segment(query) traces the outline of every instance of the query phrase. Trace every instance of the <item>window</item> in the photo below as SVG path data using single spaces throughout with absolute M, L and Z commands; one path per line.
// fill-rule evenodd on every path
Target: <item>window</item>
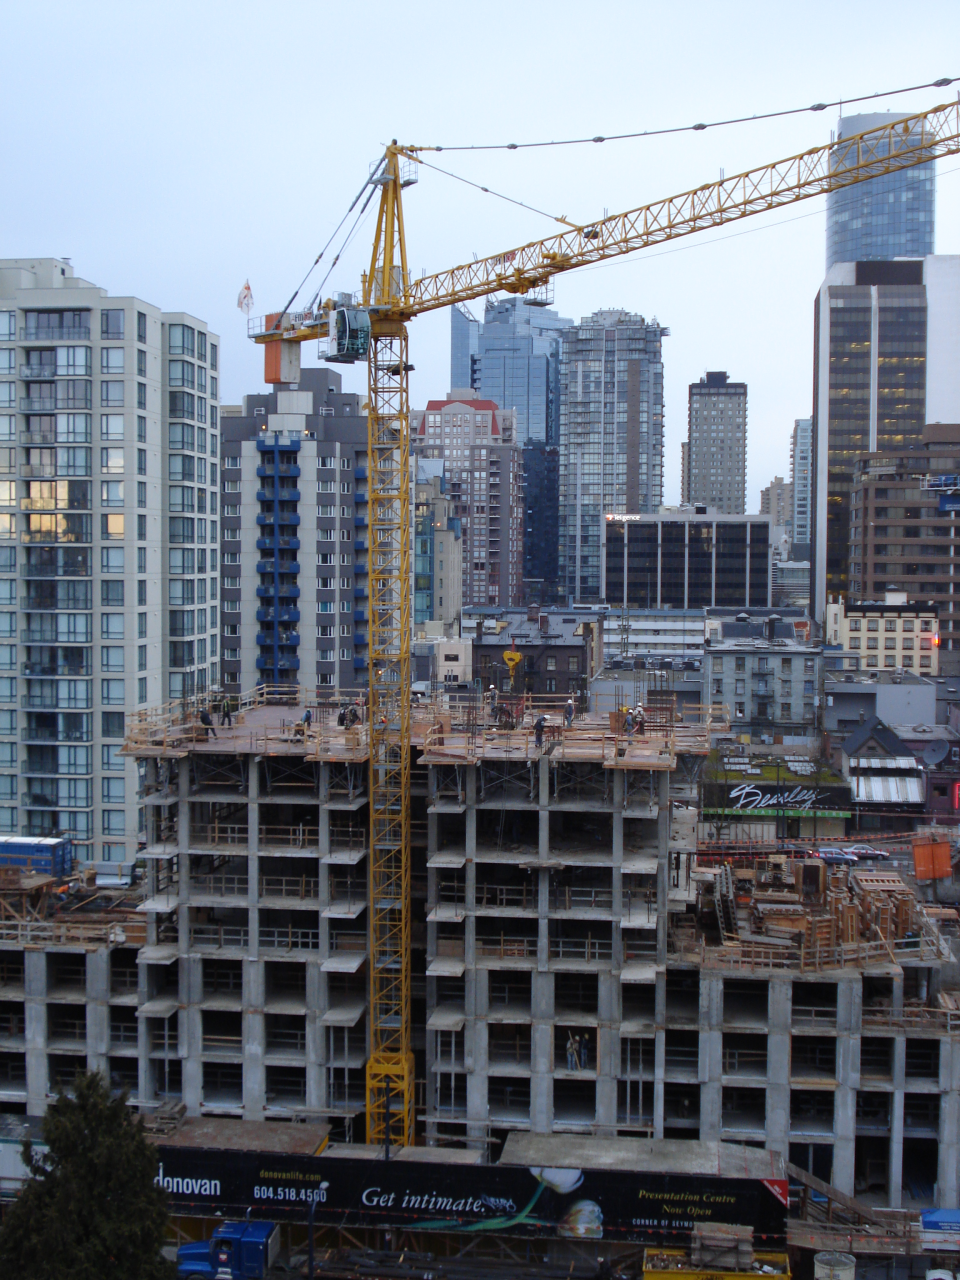
M 735 659 L 735 672 L 745 672 L 745 656 L 737 656 Z
M 101 670 L 111 672 L 122 672 L 124 668 L 124 649 L 120 646 L 101 646 Z
M 122 339 L 124 335 L 124 311 L 120 309 L 106 309 L 101 311 L 101 339 Z
M 101 573 L 122 574 L 124 570 L 124 548 L 101 547 Z
M 124 603 L 124 581 L 101 581 L 101 605 L 105 607 L 122 607 Z
M 187 480 L 192 481 L 195 476 L 195 461 L 193 456 L 176 454 L 169 457 L 168 463 L 169 469 L 169 480 L 178 482 Z
M 142 415 L 137 415 L 137 440 L 141 443 L 146 443 L 146 418 Z
M 201 361 L 206 361 L 207 351 L 207 334 L 201 331 L 197 331 L 196 336 L 196 351 L 197 359 Z
M 170 640 L 169 645 L 169 663 L 172 668 L 182 668 L 194 665 L 194 641 L 178 641 Z
M 147 616 L 144 612 L 143 613 L 138 614 L 138 638 L 145 638 L 147 634 Z
M 211 343 L 210 346 L 210 354 L 209 363 L 211 370 L 216 371 L 218 366 L 217 359 L 218 351 L 217 344 Z
M 137 474 L 143 476 L 147 475 L 147 457 L 146 450 L 138 448 L 137 451 Z
M 122 448 L 101 448 L 101 470 L 113 474 L 122 474 L 124 469 L 124 452 Z
M 123 347 L 115 348 L 103 347 L 101 351 L 101 373 L 109 375 L 122 375 L 124 371 L 124 351 Z
M 867 632 L 877 632 L 879 629 L 879 620 L 875 618 L 867 619 Z
M 147 341 L 147 318 L 145 313 L 137 312 L 137 342 L 145 344 Z
M 16 313 L 12 311 L 0 311 L 0 341 L 11 341 L 16 339 Z
M 101 481 L 101 507 L 122 507 L 124 502 L 123 489 L 123 481 Z
M 195 557 L 193 549 L 181 549 L 170 547 L 169 552 L 169 574 L 174 575 L 193 575 L 195 571 Z M 171 583 L 171 592 L 174 585 Z
M 195 415 L 195 396 L 187 391 L 174 391 L 169 391 L 169 417 L 174 418 L 182 418 L 193 419 Z
M 125 810 L 103 809 L 102 814 L 102 834 L 116 836 L 125 834 Z
M 920 625 L 921 632 L 928 633 L 932 632 L 933 628 L 933 624 L 932 620 L 926 619 L 922 619 Z
M 190 326 L 179 324 L 170 324 L 168 328 L 168 354 L 173 355 L 185 355 L 195 357 L 195 330 Z
M 861 620 L 858 618 L 849 619 L 849 628 L 851 632 L 859 632 L 861 629 Z
M 120 381 L 101 381 L 101 405 L 105 407 L 122 407 L 124 403 L 124 383 Z
M 140 607 L 147 605 L 147 584 L 146 579 L 139 579 L 137 585 L 137 605 Z M 138 571 L 140 571 L 139 558 L 139 553 L 143 552 L 145 562 L 145 549 L 141 548 L 138 552 Z
M 124 437 L 124 415 L 106 414 L 101 414 L 101 440 L 122 441 Z
M 886 632 L 896 632 L 897 628 L 897 619 L 886 619 L 884 628 Z
M 124 772 L 125 768 L 125 762 L 121 754 L 121 748 L 115 746 L 103 745 L 101 749 L 101 756 L 102 770 L 109 772 Z
M 192 390 L 195 386 L 195 366 L 188 361 L 180 360 L 170 360 L 168 367 L 168 381 L 170 386 L 187 388 Z
M 742 720 L 745 716 L 745 702 L 735 702 L 735 717 Z
M 187 486 L 171 485 L 168 490 L 169 508 L 170 512 L 194 512 L 194 488 Z
M 123 705 L 125 701 L 124 680 L 104 679 L 101 683 L 101 702 L 105 705 Z
M 568 658 L 568 672 L 579 672 L 579 658 L 576 656 L 572 656 Z
M 545 681 L 546 692 L 555 694 L 557 682 L 555 677 L 547 677 Z
M 101 514 L 101 540 L 121 540 L 124 536 L 124 515 Z
M 190 450 L 194 449 L 194 428 L 191 424 L 183 423 L 171 423 L 169 427 L 169 446 L 171 450 L 179 450 L 183 449 Z
M 101 639 L 122 640 L 124 636 L 124 614 L 104 613 L 101 616 Z
M 101 736 L 105 738 L 124 738 L 124 712 L 112 712 L 102 711 L 101 716 Z
M 121 778 L 103 778 L 102 783 L 102 803 L 107 804 L 125 804 L 125 780 Z

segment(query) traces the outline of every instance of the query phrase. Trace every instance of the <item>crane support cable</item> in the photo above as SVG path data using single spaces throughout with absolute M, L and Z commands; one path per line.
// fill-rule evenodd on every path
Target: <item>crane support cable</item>
M 515 150 L 604 143 L 604 142 L 656 137 L 784 117 L 851 105 L 933 88 L 947 87 L 960 77 L 942 77 L 934 81 L 919 85 L 836 100 L 831 102 L 817 102 L 812 105 L 714 121 L 613 135 L 597 135 L 590 137 L 522 143 L 481 144 L 446 146 L 437 145 L 406 148 L 411 151 L 462 151 Z
M 554 215 L 499 192 L 432 164 L 417 156 L 417 162 L 421 165 L 445 176 L 452 178 L 486 194 L 491 194 L 498 198 L 522 208 L 561 223 L 571 226 L 576 225 L 561 215 Z
M 412 281 L 403 300 L 394 302 L 389 313 L 400 319 L 497 292 L 524 294 L 558 274 L 786 205 L 960 152 L 960 105 L 957 101 L 891 123 L 719 181 L 501 253 Z

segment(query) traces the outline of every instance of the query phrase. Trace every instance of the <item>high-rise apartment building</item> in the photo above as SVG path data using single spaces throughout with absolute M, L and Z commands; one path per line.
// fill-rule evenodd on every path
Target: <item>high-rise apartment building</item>
M 414 625 L 431 621 L 453 624 L 459 619 L 462 599 L 462 521 L 454 512 L 454 504 L 447 489 L 445 464 L 442 459 L 418 457 L 416 463 L 414 534 Z
M 670 332 L 655 319 L 619 310 L 603 310 L 565 332 L 561 356 L 560 447 L 560 594 L 567 599 L 588 602 L 603 598 L 602 563 L 605 513 L 655 513 L 663 500 L 663 384 L 662 341 Z
M 218 340 L 201 321 L 184 313 L 167 313 L 135 297 L 116 297 L 76 275 L 66 259 L 0 259 L 0 672 L 0 832 L 73 835 L 81 860 L 128 862 L 136 856 L 140 823 L 136 765 L 121 754 L 126 714 L 142 705 L 201 691 L 218 683 Z
M 429 401 L 425 410 L 411 412 L 411 437 L 418 455 L 445 461 L 454 515 L 462 521 L 462 605 L 519 605 L 522 601 L 524 515 L 522 451 L 517 443 L 515 414 L 472 392 L 459 390 L 445 399 Z
M 827 271 L 837 263 L 924 257 L 934 253 L 935 195 L 935 164 L 930 162 L 829 193 L 827 197 Z M 837 130 L 837 145 L 833 155 L 833 167 L 847 163 L 847 147 L 843 147 L 843 139 L 887 125 L 898 118 L 895 113 L 870 113 L 841 118 Z
M 241 411 L 230 410 L 223 416 L 223 567 L 223 689 L 236 694 L 257 684 L 300 683 L 306 688 L 351 688 L 368 680 L 366 421 L 357 395 L 341 393 L 341 374 L 325 368 L 302 370 L 299 384 L 245 397 Z
M 783 477 L 775 476 L 769 485 L 760 490 L 760 514 L 770 514 L 774 526 L 786 529 L 788 534 L 792 534 L 793 499 L 791 482 L 785 481 Z
M 691 503 L 705 504 L 725 514 L 741 514 L 745 512 L 746 488 L 747 388 L 745 383 L 730 383 L 727 372 L 706 372 L 699 382 L 689 385 L 688 410 L 688 443 L 682 459 L 684 500 Z
M 899 453 L 913 444 L 919 445 L 924 423 L 960 422 L 960 364 L 956 359 L 956 335 L 960 321 L 960 256 L 931 256 L 913 261 L 839 263 L 830 269 L 816 299 L 814 331 L 814 393 L 811 460 L 812 482 L 811 609 L 822 620 L 828 593 L 836 595 L 850 591 L 848 566 L 850 497 L 858 457 L 868 453 Z
M 810 522 L 811 498 L 811 475 L 812 419 L 796 419 L 791 437 L 790 466 L 790 483 L 792 499 L 792 538 L 795 546 L 803 549 L 807 555 L 811 539 Z

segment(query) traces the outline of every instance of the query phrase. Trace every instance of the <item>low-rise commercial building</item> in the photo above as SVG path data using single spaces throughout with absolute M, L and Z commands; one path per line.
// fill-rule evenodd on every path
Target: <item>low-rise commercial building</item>
M 473 642 L 473 676 L 481 681 L 484 691 L 492 684 L 502 692 L 574 696 L 575 700 L 585 697 L 589 680 L 603 666 L 603 635 L 600 615 L 595 611 L 546 610 L 532 607 L 524 610 L 486 610 L 468 606 L 463 612 L 462 635 Z M 505 650 L 521 654 L 522 660 L 512 677 L 504 655 Z
M 938 608 L 932 601 L 925 604 L 908 603 L 904 592 L 888 592 L 883 602 L 868 601 L 853 603 L 841 599 L 828 602 L 825 625 L 825 639 L 843 650 L 846 668 L 853 670 L 892 670 L 914 671 L 922 675 L 936 676 L 939 671 L 940 642 Z

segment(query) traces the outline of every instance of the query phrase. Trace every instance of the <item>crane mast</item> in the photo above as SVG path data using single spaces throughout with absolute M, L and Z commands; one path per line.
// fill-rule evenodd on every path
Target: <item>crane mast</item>
M 421 313 L 498 292 L 526 293 L 560 273 L 605 260 L 960 152 L 960 102 L 935 108 L 696 189 L 411 282 L 407 268 L 401 192 L 409 180 L 405 170 L 421 148 L 390 145 L 369 181 L 382 188 L 370 269 L 363 278 L 360 307 L 326 303 L 324 313 L 279 313 L 251 323 L 250 337 L 265 345 L 266 382 L 296 381 L 299 374 L 299 342 L 327 337 L 333 360 L 368 359 L 368 473 L 370 618 L 369 727 L 370 811 L 369 880 L 370 1051 L 366 1071 L 366 1141 L 407 1145 L 414 1141 L 414 1062 L 411 1048 L 410 971 L 410 653 L 411 633 L 409 365 L 406 320 Z
M 406 325 L 392 314 L 405 298 L 408 282 L 401 196 L 401 156 L 392 144 L 376 179 L 382 187 L 370 271 L 363 281 L 362 301 L 370 316 L 368 367 L 368 469 L 370 632 L 369 762 L 370 774 L 369 938 L 370 1050 L 366 1072 L 366 1130 L 368 1143 L 412 1144 L 414 1115 L 414 1063 L 410 1043 L 410 768 L 411 644 L 409 363 Z

